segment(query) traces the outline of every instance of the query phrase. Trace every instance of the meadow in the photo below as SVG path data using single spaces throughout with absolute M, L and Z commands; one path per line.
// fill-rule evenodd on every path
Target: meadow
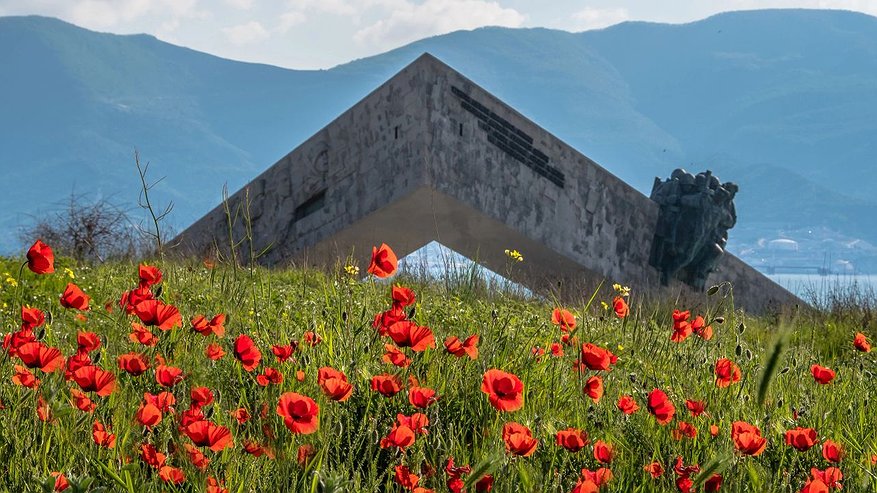
M 755 317 L 734 309 L 732 286 L 717 286 L 692 306 L 642 301 L 636 286 L 606 286 L 565 303 L 493 289 L 473 280 L 438 281 L 398 273 L 390 249 L 377 249 L 370 265 L 339 265 L 332 271 L 292 268 L 270 270 L 206 261 L 116 261 L 91 266 L 55 256 L 39 242 L 26 257 L 0 260 L 0 322 L 5 340 L 0 363 L 0 462 L 8 467 L 0 477 L 0 491 L 71 491 L 348 492 L 352 491 L 635 492 L 778 492 L 877 491 L 877 412 L 871 404 L 877 361 L 868 344 L 874 336 L 869 310 L 848 306 Z

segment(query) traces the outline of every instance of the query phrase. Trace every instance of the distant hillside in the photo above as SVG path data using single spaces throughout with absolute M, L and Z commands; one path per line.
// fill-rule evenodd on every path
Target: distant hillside
M 732 248 L 752 262 L 764 255 L 759 246 L 784 234 L 807 245 L 807 262 L 823 257 L 827 247 L 835 257 L 853 256 L 860 267 L 870 263 L 868 248 L 847 252 L 840 246 L 798 238 L 802 231 L 818 231 L 867 245 L 877 244 L 877 201 L 870 192 L 877 184 L 877 143 L 877 24 L 877 18 L 843 11 L 771 10 L 723 14 L 689 24 L 624 23 L 611 28 L 574 34 L 555 30 L 488 28 L 428 38 L 390 52 L 323 71 L 298 71 L 226 60 L 165 43 L 147 35 L 125 36 L 94 33 L 54 19 L 35 17 L 0 17 L 0 169 L 8 186 L 0 199 L 0 252 L 17 247 L 14 231 L 31 214 L 64 199 L 74 186 L 79 193 L 93 191 L 135 203 L 138 190 L 132 155 L 135 146 L 151 164 L 155 177 L 168 176 L 155 191 L 177 205 L 173 221 L 182 228 L 218 203 L 223 182 L 234 191 L 424 51 L 431 52 L 646 194 L 655 175 L 666 176 L 679 165 L 695 170 L 710 168 L 723 179 L 741 183 L 738 228 L 732 232 Z

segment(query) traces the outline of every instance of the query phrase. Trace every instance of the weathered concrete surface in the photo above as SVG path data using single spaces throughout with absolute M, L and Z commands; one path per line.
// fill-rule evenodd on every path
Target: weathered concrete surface
M 557 288 L 557 281 L 605 280 L 658 291 L 658 273 L 648 262 L 659 208 L 654 202 L 433 57 L 425 54 L 227 200 L 229 211 L 242 211 L 249 204 L 254 249 L 268 251 L 259 261 L 270 265 L 298 258 L 325 265 L 353 253 L 366 262 L 373 245 L 388 242 L 401 257 L 434 240 L 535 289 Z M 709 282 L 732 281 L 736 304 L 756 312 L 801 302 L 795 296 L 731 255 L 726 255 Z M 228 214 L 222 204 L 182 233 L 178 239 L 182 252 L 203 254 L 230 251 Z M 505 248 L 519 249 L 526 260 L 509 271 Z M 231 229 L 234 240 L 243 238 L 247 228 L 239 216 Z M 679 292 L 687 290 L 681 283 L 671 288 Z

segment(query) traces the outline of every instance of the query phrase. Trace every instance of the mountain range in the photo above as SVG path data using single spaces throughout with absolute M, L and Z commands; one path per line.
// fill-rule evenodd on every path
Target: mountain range
M 667 177 L 676 166 L 699 172 L 708 168 L 722 179 L 739 183 L 737 227 L 731 231 L 730 250 L 763 269 L 784 264 L 823 265 L 877 272 L 877 142 L 877 18 L 853 12 L 821 10 L 760 10 L 727 13 L 686 24 L 627 22 L 606 29 L 574 33 L 545 29 L 484 28 L 428 38 L 376 56 L 357 60 L 326 70 L 295 70 L 229 60 L 169 44 L 148 35 L 116 35 L 89 31 L 50 17 L 0 17 L 0 168 L 5 186 L 0 201 L 0 253 L 21 251 L 16 231 L 65 201 L 74 192 L 136 205 L 140 185 L 132 154 L 137 149 L 154 179 L 164 178 L 153 191 L 158 203 L 175 202 L 172 224 L 181 229 L 220 202 L 223 184 L 234 192 L 422 53 L 433 54 L 647 195 L 655 177 Z

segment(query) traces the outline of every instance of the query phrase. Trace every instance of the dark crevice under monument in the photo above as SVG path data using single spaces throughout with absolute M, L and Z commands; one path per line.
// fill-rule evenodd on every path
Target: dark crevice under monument
M 267 250 L 258 260 L 269 266 L 297 260 L 330 265 L 354 252 L 361 265 L 368 262 L 373 244 L 388 243 L 401 258 L 434 240 L 497 272 L 505 273 L 509 262 L 504 250 L 517 248 L 526 259 L 513 267 L 511 278 L 539 291 L 585 280 L 619 282 L 642 292 L 665 289 L 691 293 L 691 287 L 675 279 L 667 279 L 668 287 L 661 288 L 661 272 L 651 264 L 661 206 L 432 56 L 425 53 L 228 199 L 184 231 L 175 242 L 180 253 L 199 255 L 228 254 L 230 242 L 226 208 L 239 211 L 248 205 L 255 251 Z M 726 281 L 733 283 L 735 304 L 753 311 L 801 303 L 796 297 L 732 255 L 719 256 L 705 285 Z M 231 228 L 234 239 L 245 235 L 245 222 L 239 217 Z

